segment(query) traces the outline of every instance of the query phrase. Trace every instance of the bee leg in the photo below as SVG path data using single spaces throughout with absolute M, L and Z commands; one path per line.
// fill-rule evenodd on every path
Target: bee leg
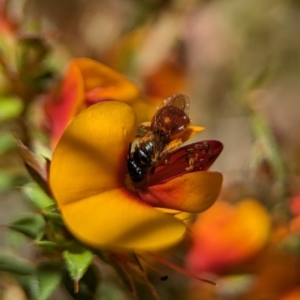
M 146 131 L 150 130 L 151 124 L 151 122 L 144 122 L 140 124 L 139 127 L 141 130 Z

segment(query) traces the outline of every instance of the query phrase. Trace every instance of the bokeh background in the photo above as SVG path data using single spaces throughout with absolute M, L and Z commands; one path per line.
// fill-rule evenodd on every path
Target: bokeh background
M 300 238 L 299 208 L 300 202 L 300 135 L 299 126 L 300 104 L 300 4 L 298 0 L 113 0 L 109 1 L 95 0 L 1 0 L 0 5 L 0 175 L 0 226 L 0 252 L 14 252 L 25 259 L 35 260 L 36 253 L 24 239 L 5 230 L 4 225 L 19 215 L 31 210 L 19 188 L 29 180 L 18 153 L 13 135 L 17 136 L 45 155 L 49 155 L 47 148 L 49 141 L 44 124 L 43 104 L 46 96 L 62 78 L 70 60 L 75 57 L 88 57 L 110 66 L 134 81 L 148 98 L 165 98 L 177 92 L 187 94 L 191 101 L 190 116 L 193 123 L 205 126 L 201 139 L 218 139 L 224 144 L 224 150 L 212 168 L 224 173 L 224 185 L 219 199 L 235 207 L 245 198 L 251 198 L 264 207 L 271 224 L 267 235 L 263 241 L 258 242 L 244 255 L 219 268 L 195 269 L 200 274 L 207 274 L 219 284 L 214 288 L 172 272 L 169 282 L 153 281 L 162 299 L 287 300 L 300 299 Z M 243 220 L 236 221 L 232 215 L 227 217 L 226 210 L 221 210 L 203 223 L 202 241 L 214 249 L 203 250 L 203 259 L 219 261 L 219 257 L 243 248 L 249 235 L 231 240 L 233 228 L 243 228 Z M 27 299 L 17 281 L 6 273 L 0 273 L 0 299 Z M 131 299 L 122 286 L 110 279 L 100 290 L 98 299 Z M 250 232 L 265 232 L 264 223 L 252 218 L 258 211 L 249 207 Z M 174 256 L 182 265 L 193 242 L 188 241 Z M 58 289 L 52 299 L 70 299 L 62 289 Z M 222 224 L 229 224 L 228 231 L 221 232 Z M 229 242 L 226 248 L 220 241 L 227 238 Z M 25 37 L 32 37 L 31 43 L 23 42 Z M 103 271 L 104 276 L 110 276 L 110 271 Z M 226 219 L 223 223 L 219 219 L 220 215 Z M 20 58 L 24 58 L 21 69 Z M 151 299 L 150 295 L 141 299 Z

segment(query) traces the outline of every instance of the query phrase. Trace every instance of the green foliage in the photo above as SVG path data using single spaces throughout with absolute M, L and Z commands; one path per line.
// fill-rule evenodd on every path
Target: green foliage
M 63 253 L 63 257 L 65 261 L 70 276 L 75 282 L 80 280 L 88 268 L 91 264 L 93 259 L 93 253 L 82 246 L 77 244 L 73 246 L 69 249 L 64 251 Z
M 23 192 L 32 204 L 38 209 L 42 210 L 53 206 L 55 203 L 53 199 L 49 197 L 39 185 L 33 182 L 23 185 L 22 190 Z
M 38 214 L 30 214 L 30 215 L 23 217 L 22 217 L 7 226 L 11 229 L 21 233 L 30 238 L 35 239 L 42 235 L 45 224 L 45 222 L 42 216 Z
M 261 162 L 266 161 L 269 166 L 273 176 L 278 185 L 277 191 L 277 195 L 280 200 L 284 200 L 287 194 L 286 186 L 287 188 L 288 175 L 287 168 L 284 161 L 279 148 L 275 139 L 267 123 L 262 116 L 258 113 L 254 112 L 251 119 L 253 131 L 256 142 L 256 147 L 254 147 L 254 153 L 252 163 L 253 168 L 257 168 Z
M 14 274 L 21 275 L 29 275 L 34 273 L 34 266 L 30 263 L 18 257 L 12 256 L 13 255 L 0 254 L 0 271 L 6 272 L 10 272 Z
M 57 210 L 56 206 L 54 209 L 50 210 L 45 209 L 42 213 L 45 219 L 49 220 L 59 225 L 64 225 L 63 218 L 62 220 L 61 214 L 56 211 Z
M 74 282 L 74 280 L 72 280 L 68 274 L 65 274 L 64 281 L 63 280 L 64 285 L 69 293 L 72 297 L 73 299 L 78 300 L 94 300 L 99 298 L 96 298 L 97 287 L 99 286 L 99 280 L 100 282 L 99 274 L 98 270 L 92 266 L 89 266 L 85 273 L 79 282 Z M 114 298 L 117 299 L 119 298 Z
M 30 299 L 35 300 L 47 300 L 52 294 L 56 288 L 60 285 L 62 277 L 62 270 L 57 266 L 52 263 L 45 264 L 38 266 L 38 267 L 33 275 L 31 275 L 27 282 L 31 297 Z
M 47 250 L 58 250 L 59 247 L 58 247 L 57 243 L 50 241 L 46 240 L 43 240 L 39 241 L 35 241 L 35 245 L 36 245 L 41 248 Z

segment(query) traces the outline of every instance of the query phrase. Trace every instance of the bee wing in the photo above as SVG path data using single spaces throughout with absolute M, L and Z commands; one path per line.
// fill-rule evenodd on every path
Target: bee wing
M 189 113 L 190 100 L 189 99 L 186 95 L 180 94 L 174 94 L 174 95 L 166 99 L 157 107 L 157 111 L 164 107 L 168 106 L 172 106 L 177 108 L 183 111 L 188 115 Z

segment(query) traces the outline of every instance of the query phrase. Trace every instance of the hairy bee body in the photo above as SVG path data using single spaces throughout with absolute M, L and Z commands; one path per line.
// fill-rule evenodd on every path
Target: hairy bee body
M 154 173 L 155 168 L 174 147 L 170 146 L 171 142 L 175 139 L 175 136 L 183 130 L 190 124 L 190 120 L 187 114 L 187 109 L 189 104 L 189 100 L 185 95 L 177 94 L 167 99 L 163 102 L 162 106 L 158 108 L 149 125 L 145 134 L 141 138 L 135 146 L 133 152 L 130 152 L 130 146 L 127 162 L 128 171 L 133 182 L 138 183 L 144 181 L 150 175 Z

